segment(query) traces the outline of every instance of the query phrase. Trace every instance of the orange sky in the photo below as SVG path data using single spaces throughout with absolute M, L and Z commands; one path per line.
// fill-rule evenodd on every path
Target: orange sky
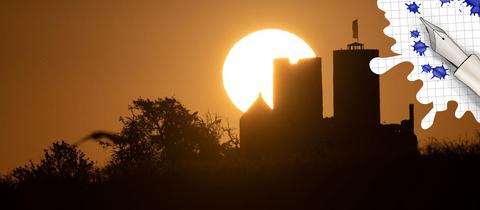
M 324 92 L 326 115 L 332 115 L 332 51 L 346 46 L 351 40 L 351 21 L 358 18 L 360 22 L 360 39 L 367 47 L 380 49 L 382 56 L 393 55 L 389 50 L 394 41 L 383 34 L 383 29 L 388 23 L 376 6 L 376 0 L 348 1 L 301 1 L 224 0 L 212 1 L 203 0 L 121 1 L 33 1 L 8 0 L 0 2 L 0 98 L 0 174 L 40 156 L 43 149 L 56 140 L 63 139 L 74 142 L 95 130 L 119 130 L 118 116 L 127 115 L 127 104 L 139 97 L 155 98 L 174 95 L 190 108 L 203 113 L 208 111 L 217 113 L 227 118 L 233 127 L 238 127 L 238 121 L 241 114 L 227 97 L 222 84 L 222 66 L 229 49 L 244 36 L 257 30 L 269 28 L 284 29 L 303 38 L 323 60 Z M 409 64 L 403 64 L 381 77 L 382 121 L 397 123 L 408 116 L 408 104 L 416 102 L 415 96 L 422 83 L 406 81 L 406 77 L 413 67 Z M 419 121 L 431 106 L 416 104 L 417 133 L 422 140 L 430 136 L 454 138 L 471 134 L 480 127 L 469 113 L 462 120 L 456 120 L 453 114 L 455 104 L 451 103 L 447 112 L 439 114 L 432 130 L 420 131 Z M 101 164 L 107 152 L 91 143 L 80 147 Z

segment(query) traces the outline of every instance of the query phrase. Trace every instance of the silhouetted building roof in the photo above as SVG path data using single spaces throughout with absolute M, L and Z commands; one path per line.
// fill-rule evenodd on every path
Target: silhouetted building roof
M 244 116 L 255 116 L 259 114 L 261 114 L 270 113 L 272 110 L 263 98 L 261 93 L 259 93 L 258 97 L 245 113 Z
M 240 133 L 241 145 L 242 151 L 248 153 L 248 155 L 255 155 L 260 154 L 267 149 L 268 145 L 272 143 L 266 140 L 272 139 L 271 134 L 271 126 L 272 118 L 271 120 L 272 109 L 268 105 L 263 98 L 261 94 L 259 94 L 258 98 L 244 114 L 240 120 Z

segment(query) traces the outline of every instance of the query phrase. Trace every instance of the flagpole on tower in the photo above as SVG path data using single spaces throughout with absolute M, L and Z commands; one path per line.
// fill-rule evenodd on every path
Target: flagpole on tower
M 359 41 L 359 31 L 358 33 L 359 29 L 358 31 L 359 28 L 358 23 L 358 19 L 357 19 L 353 21 L 352 26 L 353 34 L 353 38 L 357 40 L 358 43 Z
M 359 35 L 359 23 L 358 19 L 355 19 L 352 23 L 353 38 L 355 39 L 355 42 L 348 45 L 347 46 L 349 50 L 363 50 L 364 48 L 364 46 L 361 42 L 360 44 Z

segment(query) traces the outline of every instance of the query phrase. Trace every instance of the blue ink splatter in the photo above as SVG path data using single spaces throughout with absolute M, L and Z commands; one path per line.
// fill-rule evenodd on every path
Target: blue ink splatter
M 421 56 L 425 55 L 425 50 L 426 52 L 427 48 L 429 48 L 424 42 L 420 41 L 414 41 L 414 45 L 411 47 L 413 47 L 415 52 L 416 52 Z
M 440 0 L 441 4 L 441 6 L 442 6 L 447 3 L 449 3 L 453 0 Z
M 480 16 L 480 6 L 478 6 L 471 9 L 471 14 L 469 15 L 475 15 L 473 16 L 478 15 Z
M 480 17 L 480 0 L 466 0 L 463 2 L 467 4 L 467 7 L 471 7 L 471 11 L 470 15 L 479 15 Z
M 406 5 L 408 10 L 410 11 L 408 12 L 411 12 L 415 14 L 416 13 L 420 14 L 419 9 L 421 4 L 416 5 L 418 4 L 415 2 L 409 4 L 407 3 L 404 4 Z
M 433 67 L 431 65 L 427 64 L 423 65 L 422 66 L 422 73 L 430 73 L 432 71 Z
M 478 6 L 480 5 L 480 1 L 478 0 L 466 0 L 462 3 L 466 3 L 468 7 L 469 6 L 472 7 Z
M 420 32 L 416 29 L 417 30 L 410 31 L 411 37 L 414 38 L 418 38 L 420 36 Z
M 435 78 L 439 78 L 441 81 L 441 79 L 445 79 L 445 76 L 448 75 L 447 72 L 448 69 L 445 68 L 443 64 L 441 65 L 443 66 L 436 66 L 436 67 L 432 69 L 433 77 L 431 79 Z

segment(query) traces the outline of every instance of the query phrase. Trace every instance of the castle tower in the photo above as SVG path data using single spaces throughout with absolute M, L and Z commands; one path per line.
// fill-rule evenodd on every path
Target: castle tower
M 297 121 L 304 121 L 319 120 L 323 119 L 323 104 L 322 81 L 322 67 L 321 58 L 317 57 L 315 58 L 311 58 L 299 60 L 297 64 L 291 64 L 288 59 L 279 59 L 275 60 L 273 96 L 274 102 L 274 114 L 277 116 L 282 116 Z
M 371 72 L 369 65 L 370 61 L 379 55 L 379 51 L 375 49 L 364 49 L 364 45 L 358 42 L 355 42 L 348 45 L 348 49 L 344 50 L 337 50 L 333 52 L 334 68 L 334 116 L 336 121 L 341 124 L 354 128 L 378 128 L 380 124 L 380 99 L 379 76 Z M 358 23 L 354 21 L 354 38 L 358 38 Z

